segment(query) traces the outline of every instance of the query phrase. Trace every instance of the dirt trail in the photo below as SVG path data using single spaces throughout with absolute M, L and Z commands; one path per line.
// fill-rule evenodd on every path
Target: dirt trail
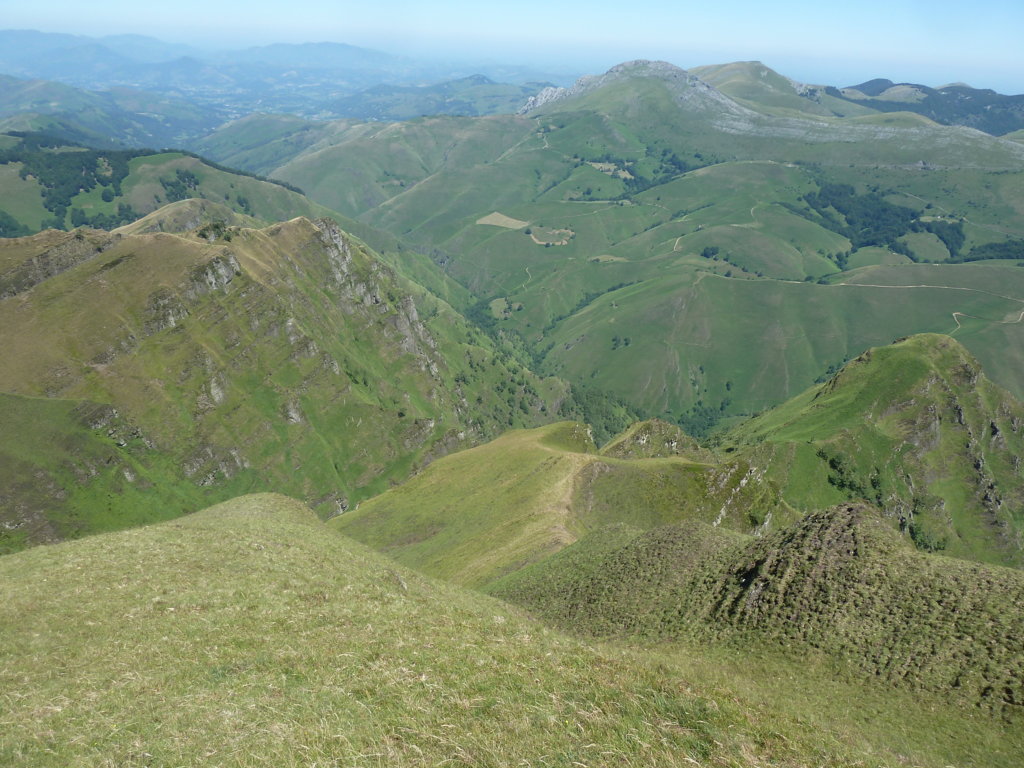
M 567 546 L 575 542 L 577 538 L 569 529 L 568 525 L 572 516 L 573 501 L 577 487 L 577 483 L 581 472 L 586 466 L 597 460 L 596 456 L 567 452 L 563 452 L 563 456 L 571 462 L 571 468 L 551 490 L 551 500 L 547 507 L 552 514 L 553 518 L 550 522 L 550 529 L 554 540 L 563 547 Z
M 962 317 L 975 319 L 994 324 L 1019 324 L 1024 322 L 1024 311 L 1022 311 L 1016 320 L 990 320 L 965 313 L 957 311 L 953 311 L 952 315 L 957 326 L 956 330 L 958 330 L 962 327 L 959 318 Z

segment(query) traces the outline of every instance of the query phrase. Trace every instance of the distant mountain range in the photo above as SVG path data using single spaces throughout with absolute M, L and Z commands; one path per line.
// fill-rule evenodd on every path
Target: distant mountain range
M 0 73 L 24 79 L 48 79 L 92 91 L 124 87 L 159 92 L 162 96 L 184 98 L 235 117 L 255 111 L 289 112 L 306 116 L 347 116 L 348 112 L 332 112 L 332 104 L 370 88 L 383 85 L 420 86 L 440 83 L 479 75 L 517 84 L 571 81 L 578 73 L 546 72 L 527 67 L 486 64 L 468 66 L 418 60 L 339 43 L 274 44 L 235 51 L 202 51 L 141 36 L 91 37 L 15 30 L 0 31 Z M 376 117 L 372 112 L 355 116 Z
M 285 112 L 307 117 L 349 117 L 374 120 L 399 120 L 431 114 L 479 115 L 515 111 L 547 85 L 570 85 L 579 73 L 541 71 L 528 67 L 490 64 L 458 65 L 419 60 L 340 43 L 273 44 L 232 51 L 206 51 L 139 35 L 93 37 L 20 30 L 0 30 L 0 74 L 31 80 L 50 80 L 92 91 L 126 88 L 160 92 L 162 99 L 184 99 L 205 110 L 210 121 L 259 112 Z M 845 88 L 793 83 L 801 97 L 820 104 L 832 104 L 834 113 L 851 115 L 866 107 L 874 112 L 906 111 L 922 114 L 939 123 L 974 127 L 997 136 L 1024 129 L 1024 96 L 1007 96 L 957 83 L 939 88 L 880 79 Z M 732 65 L 693 68 L 692 72 L 741 100 L 743 95 L 730 90 L 721 77 L 751 64 L 771 73 L 757 61 Z

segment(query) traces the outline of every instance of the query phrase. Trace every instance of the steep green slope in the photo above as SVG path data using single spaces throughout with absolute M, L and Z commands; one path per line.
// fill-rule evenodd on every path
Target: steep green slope
M 353 121 L 313 121 L 290 115 L 256 113 L 226 123 L 210 134 L 191 144 L 189 148 L 226 165 L 265 175 L 322 141 L 328 141 L 334 134 L 341 134 L 357 123 Z
M 127 487 L 163 487 L 172 496 L 218 498 L 252 488 L 286 490 L 315 504 L 324 515 L 338 512 L 441 454 L 513 427 L 544 422 L 548 408 L 569 401 L 565 382 L 537 379 L 505 349 L 472 327 L 441 300 L 393 272 L 370 251 L 331 222 L 299 219 L 259 230 L 207 224 L 187 233 L 113 234 L 98 231 L 54 232 L 0 242 L 0 322 L 5 334 L 5 360 L 0 376 L 0 392 L 106 405 L 116 410 L 128 433 L 118 459 L 96 479 L 85 473 L 71 489 L 48 480 L 45 505 L 34 488 L 29 499 L 11 498 L 11 509 L 27 503 L 63 535 L 146 520 Z M 82 463 L 73 442 L 57 441 L 38 469 L 49 478 L 57 468 Z M 100 423 L 78 439 L 110 447 Z M 7 441 L 15 446 L 32 423 L 24 420 Z M 89 515 L 74 506 L 83 493 L 91 502 Z M 167 225 L 181 213 L 180 206 L 168 211 Z
M 323 529 L 309 509 L 285 497 L 268 494 L 241 498 L 166 524 L 0 557 L 0 701 L 0 760 L 8 765 L 266 765 L 306 765 L 323 762 L 422 766 L 442 764 L 510 765 L 538 760 L 599 765 L 686 765 L 697 759 L 720 765 L 742 765 L 744 754 L 768 754 L 783 747 L 769 732 L 745 725 L 739 713 L 696 697 L 672 671 L 613 652 L 598 652 L 515 616 L 497 602 L 429 581 Z M 777 764 L 800 765 L 800 753 Z
M 180 482 L 181 472 L 172 457 L 164 456 L 140 439 L 139 431 L 110 405 L 81 401 L 0 394 L 0 434 L 5 435 L 0 448 L 0 555 L 32 545 L 57 541 L 84 531 L 92 532 L 124 528 L 128 523 L 142 524 L 175 517 L 195 509 L 210 494 L 192 483 Z M 151 503 L 158 492 L 160 504 Z
M 1021 479 L 1020 457 L 1024 450 L 1024 406 L 985 377 L 978 363 L 961 344 L 946 336 L 922 335 L 863 353 L 828 381 L 733 429 L 721 438 L 726 450 L 745 457 L 778 483 L 786 500 L 802 509 L 813 509 L 847 498 L 868 500 L 877 505 L 922 548 L 979 561 L 1024 566 L 1024 484 Z
M 743 460 L 704 465 L 674 453 L 664 458 L 618 458 L 594 453 L 586 428 L 579 424 L 561 423 L 528 431 L 510 432 L 489 443 L 439 459 L 407 481 L 330 521 L 332 527 L 394 557 L 399 562 L 461 584 L 480 586 L 508 572 L 553 554 L 589 531 L 620 521 L 642 529 L 690 518 L 744 530 L 755 530 L 773 513 L 777 521 L 787 519 L 788 509 L 779 503 L 777 490 Z M 612 442 L 611 454 L 617 454 L 625 438 Z
M 1024 700 L 1024 611 L 1024 576 L 1018 571 L 921 554 L 893 541 L 889 525 L 867 506 L 847 505 L 812 514 L 770 536 L 753 539 L 697 523 L 656 529 L 644 534 L 618 529 L 601 531 L 543 562 L 509 576 L 490 587 L 488 591 L 524 605 L 555 624 L 586 633 L 637 635 L 662 639 L 691 635 L 725 638 L 738 643 L 771 643 L 795 653 L 819 651 L 859 674 L 890 684 L 938 692 L 963 703 L 1019 718 Z

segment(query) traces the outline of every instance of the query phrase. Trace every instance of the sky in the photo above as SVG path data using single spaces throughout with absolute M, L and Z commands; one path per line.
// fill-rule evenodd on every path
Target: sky
M 845 86 L 880 77 L 935 86 L 958 82 L 1014 94 L 1024 93 L 1024 0 L 860 0 L 855 5 L 815 0 L 736 0 L 727 3 L 645 0 L 605 4 L 588 0 L 518 0 L 514 4 L 461 0 L 359 0 L 178 0 L 168 3 L 115 0 L 0 0 L 0 27 L 91 35 L 134 33 L 205 47 L 230 48 L 281 42 L 341 42 L 401 54 L 458 61 L 471 60 L 534 65 L 584 73 L 598 72 L 630 59 L 664 59 L 682 67 L 757 59 L 783 74 L 804 82 Z

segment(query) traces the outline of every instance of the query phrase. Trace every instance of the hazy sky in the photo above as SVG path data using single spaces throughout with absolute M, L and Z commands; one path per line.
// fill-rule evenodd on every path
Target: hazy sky
M 175 0 L 165 3 L 119 0 L 0 0 L 0 27 L 98 35 L 131 32 L 204 46 L 233 47 L 274 42 L 342 42 L 412 55 L 554 65 L 593 73 L 630 58 L 659 58 L 683 67 L 757 58 L 785 75 L 808 82 L 848 85 L 878 76 L 938 86 L 956 80 L 1009 93 L 1024 93 L 1024 0 L 863 0 L 851 5 L 819 0 L 736 0 L 730 3 L 647 0 L 611 3 L 577 0 L 520 0 L 512 4 L 462 0 L 394 0 L 382 2 L 335 0 Z

